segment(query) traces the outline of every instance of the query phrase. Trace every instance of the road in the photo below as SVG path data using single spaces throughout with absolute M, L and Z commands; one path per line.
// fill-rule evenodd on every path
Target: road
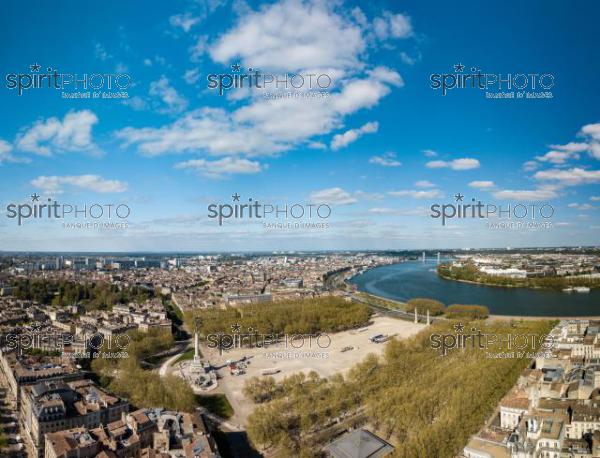
M 369 306 L 379 313 L 383 315 L 410 321 L 414 321 L 414 313 L 402 311 L 402 310 L 387 308 L 366 299 L 362 297 L 351 294 L 348 294 L 352 301 L 359 302 L 365 304 Z M 418 314 L 418 321 L 422 323 L 427 321 L 427 315 Z M 430 323 L 434 323 L 434 322 L 443 318 L 439 318 L 430 317 Z
M 179 352 L 178 352 L 166 360 L 161 366 L 159 370 L 159 373 L 160 377 L 165 377 L 167 374 L 169 368 L 181 354 L 183 354 L 187 349 L 190 341 L 185 341 L 185 345 L 182 345 Z
M 193 341 L 190 339 L 185 340 L 176 341 L 176 346 L 180 347 L 178 351 L 172 356 L 162 363 L 159 370 L 159 376 L 164 377 L 168 374 L 168 369 L 179 356 L 186 351 L 189 345 Z M 174 301 L 176 300 L 171 300 L 171 304 L 179 310 L 183 315 L 183 309 Z M 190 334 L 184 321 L 182 321 L 181 326 L 182 330 L 186 332 L 189 336 Z

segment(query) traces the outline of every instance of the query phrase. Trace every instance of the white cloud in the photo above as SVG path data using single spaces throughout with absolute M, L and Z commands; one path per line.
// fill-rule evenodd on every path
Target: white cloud
M 28 163 L 32 161 L 28 158 L 24 157 L 14 156 L 12 153 L 14 149 L 12 144 L 4 140 L 0 139 L 0 165 L 7 162 L 14 163 Z
M 149 104 L 143 97 L 136 95 L 137 96 L 130 97 L 122 101 L 123 105 L 127 106 L 137 111 L 141 111 L 145 110 L 149 108 Z
M 213 60 L 226 64 L 239 59 L 245 67 L 257 67 L 263 69 L 289 71 L 312 68 L 345 68 L 359 66 L 359 56 L 365 49 L 366 45 L 359 25 L 337 13 L 324 2 L 287 0 L 277 3 L 263 6 L 259 11 L 250 11 L 242 17 L 234 28 L 220 37 L 211 47 L 210 54 Z
M 189 32 L 192 27 L 200 21 L 200 17 L 195 17 L 188 12 L 180 14 L 174 15 L 169 18 L 170 25 L 177 28 L 181 28 L 185 33 Z
M 404 84 L 399 74 L 386 68 L 378 67 L 377 69 L 369 73 L 368 78 L 356 79 L 351 80 L 344 85 L 341 91 L 330 98 L 329 102 L 338 113 L 344 115 L 352 113 L 362 108 L 370 108 L 376 105 L 380 99 L 390 93 L 390 84 L 401 88 Z
M 343 189 L 339 187 L 334 187 L 315 191 L 310 194 L 309 199 L 312 203 L 318 204 L 339 205 L 346 205 L 355 203 L 359 200 Z
M 555 181 L 557 184 L 565 186 L 574 186 L 586 184 L 600 183 L 600 170 L 588 170 L 576 167 L 567 170 L 557 169 L 553 169 L 535 172 L 534 178 L 541 181 Z
M 89 110 L 73 111 L 66 114 L 62 121 L 55 117 L 37 121 L 29 128 L 21 132 L 16 138 L 16 146 L 19 150 L 49 157 L 54 151 L 65 152 L 84 152 L 96 154 L 101 152 L 92 140 L 92 128 L 98 121 L 97 116 Z
M 151 82 L 149 92 L 150 96 L 158 98 L 165 106 L 159 110 L 166 113 L 179 113 L 187 109 L 188 101 L 176 91 L 176 89 L 171 86 L 168 79 L 164 75 L 158 80 Z
M 572 142 L 564 144 L 549 144 L 551 150 L 541 156 L 535 156 L 537 161 L 527 161 L 524 165 L 524 170 L 530 172 L 539 168 L 539 162 L 553 164 L 559 166 L 566 164 L 570 160 L 579 160 L 582 153 L 587 151 L 593 158 L 600 159 L 600 123 L 588 124 L 583 126 L 578 133 L 578 136 L 583 138 L 586 141 Z
M 368 122 L 361 127 L 357 129 L 351 129 L 347 131 L 342 134 L 338 134 L 334 136 L 331 142 L 331 149 L 336 150 L 345 147 L 351 143 L 355 141 L 360 137 L 365 134 L 374 133 L 378 131 L 379 126 L 377 122 Z
M 590 143 L 590 153 L 592 156 L 593 157 L 597 159 L 600 159 L 600 141 L 595 141 Z
M 401 52 L 400 55 L 401 61 L 408 65 L 413 65 L 416 63 L 416 59 L 412 57 L 405 52 Z
M 367 17 L 364 13 L 360 8 L 361 7 L 354 7 L 351 12 L 352 17 L 353 17 L 357 24 L 358 24 L 362 27 L 365 28 L 369 26 L 369 22 Z
M 369 213 L 380 215 L 406 216 L 425 216 L 428 214 L 426 209 L 422 207 L 415 208 L 409 209 L 397 209 L 385 207 L 377 207 L 369 209 Z
M 461 158 L 449 161 L 445 161 L 441 160 L 431 161 L 426 164 L 426 167 L 431 168 L 450 168 L 454 170 L 466 170 L 478 168 L 480 167 L 480 163 L 477 159 L 469 158 Z
M 198 159 L 177 163 L 174 168 L 181 169 L 190 169 L 198 172 L 205 176 L 214 177 L 219 177 L 223 175 L 244 174 L 252 174 L 259 173 L 263 170 L 263 166 L 259 162 L 241 158 L 226 157 L 221 159 L 213 161 L 202 159 Z
M 397 209 L 384 207 L 376 207 L 374 208 L 369 209 L 370 214 L 371 213 L 378 214 L 386 215 L 384 214 L 395 214 L 399 211 Z
M 127 191 L 127 183 L 117 180 L 106 180 L 97 175 L 79 175 L 77 176 L 39 176 L 30 182 L 33 186 L 49 193 L 55 194 L 63 192 L 63 186 L 68 185 L 73 187 L 92 191 L 100 193 L 117 193 Z
M 567 160 L 572 159 L 579 159 L 579 155 L 575 152 L 553 150 L 548 152 L 542 156 L 536 156 L 536 159 L 541 162 L 549 162 L 555 164 L 564 164 Z
M 154 156 L 169 153 L 198 152 L 206 151 L 214 155 L 246 154 L 253 155 L 271 155 L 284 149 L 284 145 L 273 141 L 269 136 L 263 135 L 259 130 L 243 124 L 237 124 L 224 110 L 204 108 L 186 114 L 172 124 L 159 128 L 126 128 L 117 132 L 116 137 L 123 141 L 124 146 L 136 143 L 140 152 L 145 155 Z
M 207 35 L 201 35 L 196 39 L 196 43 L 189 48 L 190 58 L 192 62 L 198 62 L 203 55 L 208 51 L 209 47 L 208 39 L 209 39 Z
M 229 114 L 225 110 L 205 108 L 188 113 L 172 124 L 159 128 L 125 128 L 117 133 L 117 137 L 123 140 L 125 144 L 136 144 L 142 153 L 154 155 L 177 152 L 207 151 L 213 154 L 233 154 L 270 155 L 276 152 L 282 152 L 317 135 L 323 135 L 340 126 L 344 116 L 363 108 L 368 108 L 389 92 L 389 86 L 376 79 L 384 77 L 383 72 L 361 79 L 353 80 L 346 84 L 341 91 L 332 93 L 329 98 L 318 99 L 300 103 L 292 98 L 283 98 L 271 99 L 259 98 Z M 374 129 L 375 123 L 367 123 L 366 131 Z
M 9 142 L 0 139 L 0 156 L 6 155 L 12 151 L 12 146 Z
M 548 187 L 550 188 L 541 188 L 530 190 L 505 190 L 497 191 L 492 194 L 496 199 L 501 200 L 535 201 L 541 201 L 556 198 L 558 195 L 554 188 Z
M 437 186 L 433 183 L 429 181 L 425 180 L 420 180 L 416 182 L 415 181 L 415 186 L 421 188 L 429 188 Z
M 384 198 L 384 196 L 380 193 L 373 193 L 365 192 L 360 190 L 353 193 L 353 196 L 360 200 L 367 200 L 371 201 L 376 200 L 380 200 Z
M 279 3 L 264 5 L 257 11 L 242 9 L 237 23 L 214 41 L 201 36 L 191 52 L 194 60 L 207 50 L 214 61 L 227 65 L 239 62 L 244 68 L 253 67 L 270 73 L 287 72 L 327 73 L 332 79 L 328 97 L 299 100 L 287 97 L 265 98 L 259 90 L 244 94 L 236 89 L 228 90 L 228 98 L 247 102 L 232 111 L 204 108 L 184 115 L 172 124 L 161 127 L 125 128 L 116 135 L 127 145 L 135 145 L 141 153 L 154 155 L 175 152 L 207 152 L 211 154 L 260 156 L 280 153 L 310 142 L 344 126 L 345 117 L 360 110 L 372 108 L 395 87 L 403 87 L 402 77 L 394 70 L 384 67 L 372 68 L 367 61 L 368 25 L 360 24 L 357 18 L 338 11 L 340 5 L 335 2 L 284 0 Z M 338 136 L 335 146 L 342 146 L 347 138 Z
M 443 197 L 443 193 L 437 189 L 430 190 L 407 190 L 391 191 L 387 194 L 394 197 L 411 197 L 417 199 L 427 199 L 438 198 Z
M 154 57 L 148 58 L 144 58 L 142 62 L 145 66 L 150 67 L 151 67 L 155 64 L 159 65 L 160 66 L 168 66 L 167 62 L 165 58 L 155 53 Z
M 428 149 L 424 150 L 423 149 L 423 154 L 427 157 L 437 157 L 438 155 L 438 153 L 436 151 Z
M 563 145 L 557 144 L 548 145 L 552 150 L 558 150 L 571 153 L 579 153 L 588 150 L 589 146 L 587 143 L 571 142 Z
M 189 84 L 193 85 L 194 84 L 198 81 L 200 77 L 200 73 L 198 68 L 193 68 L 195 69 L 190 69 L 185 72 L 183 76 L 184 80 Z
M 384 66 L 378 66 L 373 69 L 367 71 L 368 76 L 373 80 L 377 82 L 390 84 L 394 86 L 401 87 L 404 85 L 404 82 L 400 75 L 394 70 Z
M 386 167 L 398 167 L 402 165 L 402 163 L 396 159 L 397 155 L 393 152 L 388 152 L 381 156 L 374 156 L 369 159 L 369 163 L 379 165 Z
M 590 200 L 593 201 L 600 201 L 600 196 L 590 196 Z
M 539 168 L 540 164 L 537 162 L 533 160 L 529 160 L 531 161 L 526 161 L 523 165 L 523 170 L 526 171 L 533 171 Z
M 591 155 L 595 158 L 600 160 L 600 122 L 595 124 L 589 124 L 582 127 L 579 134 L 589 139 L 589 151 Z
M 478 189 L 489 189 L 494 187 L 495 185 L 493 181 L 473 181 L 469 183 L 470 187 Z
M 595 123 L 597 124 L 588 124 L 582 127 L 580 133 L 584 135 L 600 141 L 600 123 Z
M 309 142 L 307 146 L 312 149 L 317 149 L 322 150 L 327 148 L 327 145 L 321 142 L 315 141 L 311 142 Z
M 386 40 L 390 38 L 405 38 L 410 37 L 413 33 L 411 22 L 409 17 L 401 14 L 393 14 L 386 11 L 383 16 L 375 18 L 373 22 L 373 29 L 377 37 L 381 40 Z
M 571 203 L 567 205 L 569 206 L 567 207 L 572 208 L 582 211 L 590 210 L 595 208 L 594 206 L 588 203 L 581 204 L 577 203 Z
M 4 162 L 9 162 L 13 160 L 11 153 L 13 149 L 12 145 L 10 143 L 0 139 L 0 165 Z

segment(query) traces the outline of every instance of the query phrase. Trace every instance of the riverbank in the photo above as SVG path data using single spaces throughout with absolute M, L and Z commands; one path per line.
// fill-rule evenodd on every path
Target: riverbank
M 514 315 L 490 315 L 488 318 L 489 321 L 496 321 L 519 320 L 579 320 L 600 320 L 600 316 L 536 316 Z
M 493 287 L 514 289 L 518 288 L 539 289 L 545 289 L 540 287 L 532 287 L 513 285 L 502 285 L 471 280 L 461 279 L 454 278 L 442 275 L 438 272 L 437 274 L 439 278 L 445 280 L 458 282 L 477 285 Z
M 571 288 L 575 286 L 581 286 L 579 285 L 574 285 L 567 283 L 558 287 L 550 286 L 545 286 L 525 284 L 526 285 L 518 284 L 499 284 L 491 282 L 470 280 L 456 278 L 441 274 L 437 269 L 437 274 L 441 279 L 478 285 L 493 287 L 515 289 L 547 290 L 563 293 L 565 288 Z M 591 290 L 596 288 L 600 288 L 597 284 L 591 283 L 593 284 L 580 285 L 588 287 Z M 551 277 L 553 278 L 572 279 L 569 277 Z
M 486 320 L 491 321 L 525 320 L 546 320 L 550 319 L 557 320 L 600 320 L 600 315 L 594 316 L 538 316 L 516 315 L 506 315 L 490 314 Z M 403 310 L 407 303 L 392 300 L 369 293 L 359 292 L 358 294 L 363 295 L 373 300 L 383 303 L 391 303 L 396 304 L 400 307 L 395 308 L 387 307 L 390 310 Z M 447 319 L 443 315 L 435 318 L 441 319 L 439 318 Z
M 352 280 L 360 276 L 379 268 L 387 266 L 398 265 L 408 262 L 406 259 L 398 259 L 398 262 L 385 263 L 381 263 L 367 267 L 363 267 L 356 272 L 354 268 L 343 272 L 344 276 L 342 283 L 343 283 L 347 286 L 353 285 Z
M 600 311 L 597 306 L 600 300 L 600 289 L 593 289 L 587 294 L 568 294 L 559 290 L 546 288 L 512 287 L 488 284 L 466 280 L 456 280 L 443 278 L 438 275 L 435 262 L 405 261 L 396 264 L 376 267 L 349 278 L 348 282 L 353 289 L 380 299 L 377 301 L 395 301 L 394 307 L 403 308 L 402 304 L 413 298 L 429 298 L 437 300 L 447 305 L 456 304 L 477 304 L 486 306 L 496 319 L 526 319 L 535 317 L 550 318 L 570 318 L 599 317 Z

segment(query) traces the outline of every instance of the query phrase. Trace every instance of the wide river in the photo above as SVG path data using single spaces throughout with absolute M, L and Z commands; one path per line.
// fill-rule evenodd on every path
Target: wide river
M 411 261 L 374 268 L 352 278 L 350 282 L 356 284 L 359 290 L 375 295 L 395 300 L 404 301 L 418 297 L 437 299 L 447 305 L 456 303 L 482 305 L 487 306 L 492 314 L 499 315 L 542 316 L 600 316 L 600 289 L 593 289 L 588 293 L 568 293 L 552 290 L 517 288 L 505 288 L 479 285 L 443 279 L 437 275 L 435 260 L 428 260 L 424 263 L 420 261 Z

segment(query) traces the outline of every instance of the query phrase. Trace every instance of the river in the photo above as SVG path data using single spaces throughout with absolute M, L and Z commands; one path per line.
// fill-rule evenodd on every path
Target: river
M 436 270 L 437 265 L 435 259 L 427 259 L 424 263 L 420 261 L 411 261 L 374 268 L 352 278 L 350 282 L 356 285 L 360 291 L 383 297 L 400 301 L 405 301 L 412 298 L 421 297 L 437 299 L 447 305 L 456 303 L 463 304 L 486 305 L 489 309 L 491 314 L 500 315 L 529 316 L 600 316 L 600 289 L 594 289 L 587 293 L 567 293 L 555 290 L 520 288 L 507 288 L 479 285 L 443 279 L 438 276 Z

